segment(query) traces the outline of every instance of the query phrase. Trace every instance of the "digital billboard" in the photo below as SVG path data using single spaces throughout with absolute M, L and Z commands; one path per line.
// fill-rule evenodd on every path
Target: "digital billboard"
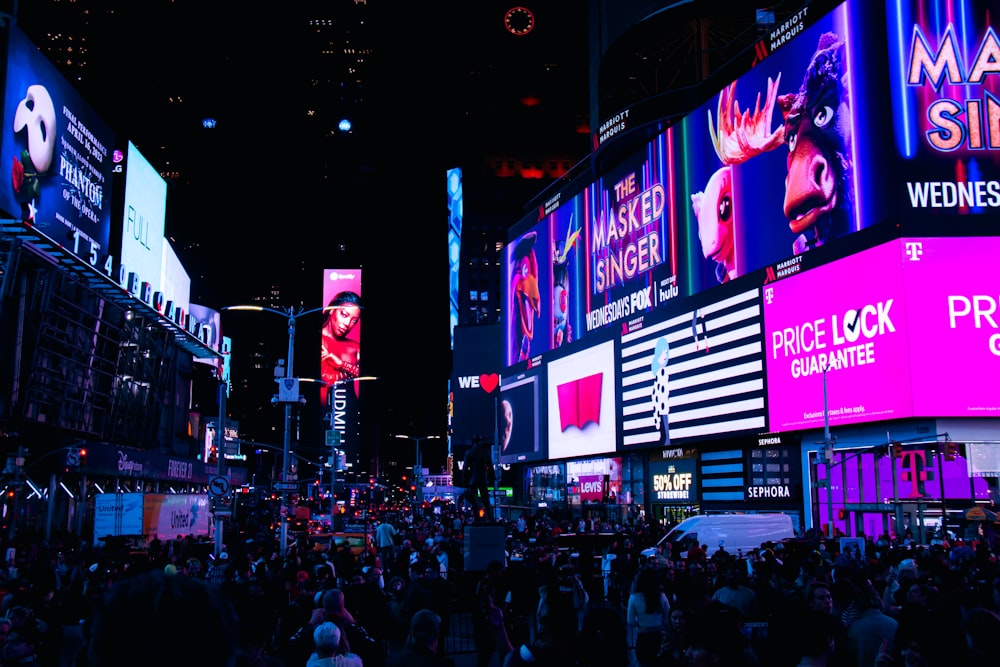
M 910 218 L 993 214 L 1000 208 L 1000 88 L 997 69 L 998 45 L 994 18 L 1000 11 L 1000 3 L 995 0 L 963 0 L 928 2 L 920 0 L 886 1 L 891 112 L 890 126 L 900 161 L 894 199 L 903 215 Z M 998 227 L 994 218 L 979 218 L 984 233 L 995 233 Z
M 454 328 L 455 346 L 452 359 L 452 370 L 450 381 L 451 403 L 453 407 L 451 422 L 451 438 L 453 446 L 462 443 L 471 444 L 476 437 L 491 437 L 497 427 L 496 418 L 496 405 L 500 392 L 502 326 L 499 322 L 494 324 L 461 325 Z M 495 351 L 491 355 L 484 351 Z
M 996 317 L 1000 280 L 977 258 L 1000 250 L 999 237 L 902 238 L 765 286 L 763 296 L 767 362 L 769 428 L 775 432 L 823 426 L 825 415 L 831 425 L 913 417 L 982 417 L 1000 414 L 1000 398 L 991 377 L 1000 370 L 1000 333 Z
M 629 323 L 629 329 L 621 335 L 622 446 L 626 449 L 641 447 L 662 447 L 679 442 L 710 436 L 763 430 L 766 424 L 763 345 L 759 290 L 755 288 L 735 293 L 729 289 L 717 294 L 717 301 L 694 308 L 684 308 L 679 315 L 662 311 Z
M 0 132 L 0 162 L 9 169 L 11 176 L 0 189 L 0 208 L 16 219 L 23 220 L 92 267 L 103 268 L 107 259 L 111 218 L 112 147 L 114 142 L 113 132 L 17 26 L 8 24 L 9 37 L 2 128 Z
M 350 436 L 357 432 L 357 382 L 350 381 L 360 376 L 360 351 L 362 307 L 361 294 L 361 268 L 355 269 L 325 269 L 323 273 L 323 302 L 325 310 L 321 332 L 321 379 L 323 384 L 320 390 L 321 404 L 329 406 L 331 410 L 331 428 L 340 432 L 346 448 Z M 350 443 L 356 452 L 358 443 Z
M 900 266 L 900 243 L 891 242 L 764 286 L 763 292 L 770 430 L 775 432 L 811 428 L 824 425 L 824 397 L 830 424 L 845 424 L 910 417 L 912 413 L 908 363 L 906 320 L 907 305 Z
M 644 316 L 675 299 L 695 295 L 755 272 L 792 273 L 813 250 L 826 260 L 848 248 L 843 240 L 889 219 L 893 206 L 882 195 L 892 177 L 890 132 L 870 119 L 871 110 L 884 107 L 886 80 L 884 22 L 872 20 L 870 4 L 854 0 L 842 3 L 814 3 L 770 41 L 770 51 L 748 71 L 685 116 L 638 147 L 625 150 L 590 183 L 572 186 L 522 221 L 511 232 L 504 263 L 508 280 L 508 365 L 522 363 L 568 342 L 575 343 L 591 333 Z
M 127 149 L 125 168 L 126 180 L 124 206 L 119 234 L 113 235 L 112 244 L 118 252 L 117 279 L 120 286 L 142 302 L 153 305 L 153 293 L 160 291 L 166 211 L 167 186 L 165 181 L 130 140 Z
M 501 381 L 497 420 L 499 427 L 499 461 L 504 464 L 545 459 L 542 429 L 545 416 L 544 389 L 540 367 L 509 376 L 503 377 Z
M 546 385 L 545 400 L 547 407 L 548 459 L 557 459 L 615 452 L 617 444 L 617 401 L 615 344 L 613 340 L 594 345 L 587 349 L 546 363 Z
M 897 242 L 907 299 L 905 317 L 909 340 L 909 361 L 913 394 L 913 412 L 916 416 L 955 417 L 1000 417 L 1000 393 L 995 379 L 1000 368 L 1000 278 L 981 257 L 1000 257 L 1000 237 L 905 238 Z

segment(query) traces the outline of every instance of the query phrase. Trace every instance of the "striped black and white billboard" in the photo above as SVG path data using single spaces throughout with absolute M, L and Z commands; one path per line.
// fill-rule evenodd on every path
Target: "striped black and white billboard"
M 622 431 L 624 448 L 652 447 L 724 434 L 759 432 L 766 430 L 765 388 L 760 290 L 755 288 L 676 315 L 650 316 L 639 322 L 632 322 L 621 338 Z

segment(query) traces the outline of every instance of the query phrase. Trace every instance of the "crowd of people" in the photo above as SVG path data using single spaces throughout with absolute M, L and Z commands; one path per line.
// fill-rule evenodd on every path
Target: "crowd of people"
M 992 640 L 1000 635 L 1000 546 L 983 539 L 917 545 L 908 539 L 869 538 L 841 551 L 837 543 L 814 535 L 737 554 L 694 548 L 682 557 L 662 546 L 650 554 L 664 528 L 638 519 L 620 523 L 588 519 L 561 520 L 527 511 L 507 524 L 508 548 L 481 571 L 462 570 L 465 527 L 476 520 L 474 513 L 447 510 L 424 518 L 382 517 L 371 522 L 371 547 L 356 555 L 347 544 L 325 546 L 303 537 L 282 554 L 274 541 L 253 539 L 227 545 L 217 558 L 206 542 L 188 536 L 171 540 L 152 539 L 142 551 L 117 555 L 66 536 L 48 542 L 21 535 L 3 544 L 7 567 L 0 572 L 0 665 L 38 664 L 47 667 L 98 667 L 127 664 L 244 667 L 392 667 L 454 664 L 445 644 L 458 610 L 471 615 L 476 667 L 558 664 L 562 667 L 795 666 L 872 667 L 992 664 Z M 560 539 L 570 533 L 605 537 L 588 548 L 564 549 Z

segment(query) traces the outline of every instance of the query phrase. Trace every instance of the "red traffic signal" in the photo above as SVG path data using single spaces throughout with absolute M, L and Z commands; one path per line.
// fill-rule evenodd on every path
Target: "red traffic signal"
M 894 458 L 903 458 L 903 444 L 897 441 L 892 442 L 892 453 Z

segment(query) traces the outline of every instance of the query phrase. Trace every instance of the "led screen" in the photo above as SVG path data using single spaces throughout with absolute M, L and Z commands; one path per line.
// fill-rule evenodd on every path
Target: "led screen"
M 502 324 L 458 325 L 454 330 L 456 344 L 453 352 L 450 385 L 454 414 L 451 421 L 451 436 L 453 444 L 470 443 L 477 437 L 492 437 L 496 426 L 495 414 L 499 393 L 501 361 L 499 353 L 502 339 Z M 492 355 L 483 352 L 487 350 L 494 351 Z
M 555 459 L 615 452 L 617 439 L 617 394 L 614 370 L 617 366 L 613 341 L 607 341 L 577 353 L 549 362 L 546 366 L 546 402 L 548 406 L 548 458 Z
M 127 144 L 125 199 L 120 238 L 118 279 L 120 286 L 145 303 L 152 304 L 152 292 L 161 290 L 160 283 L 162 272 L 167 187 L 165 181 L 131 141 Z
M 541 446 L 541 423 L 544 407 L 541 401 L 542 397 L 541 378 L 540 373 L 536 370 L 502 378 L 497 419 L 499 426 L 500 463 L 510 463 L 537 460 L 544 458 L 544 452 Z
M 622 443 L 625 449 L 646 446 L 663 447 L 671 443 L 719 434 L 762 430 L 765 426 L 763 346 L 759 289 L 719 296 L 719 300 L 675 315 L 664 313 L 649 315 L 629 325 L 631 330 L 621 335 Z
M 992 19 L 1000 9 L 1000 4 L 994 0 L 977 0 L 929 2 L 914 0 L 886 2 L 890 87 L 893 115 L 891 124 L 897 154 L 901 157 L 894 197 L 902 214 L 909 218 L 995 213 L 1000 206 L 1000 126 L 996 121 L 1000 110 L 1000 83 L 997 76 L 997 25 Z M 996 231 L 996 221 L 979 220 L 992 228 L 986 234 Z
M 354 437 L 357 432 L 357 382 L 351 381 L 361 375 L 360 360 L 361 321 L 362 317 L 361 285 L 362 269 L 326 269 L 323 273 L 323 302 L 325 309 L 321 333 L 321 379 L 323 383 L 320 393 L 321 403 L 331 408 L 331 428 L 340 432 L 343 445 L 353 459 L 359 445 Z
M 1000 256 L 1000 237 L 978 237 L 974 238 L 935 238 L 905 239 L 898 241 L 907 300 L 905 311 L 913 389 L 913 413 L 918 416 L 993 417 L 1000 415 L 1000 394 L 996 379 L 1000 370 L 1000 278 L 982 258 Z
M 777 272 L 781 263 L 799 263 L 813 251 L 840 252 L 853 234 L 887 219 L 892 207 L 882 195 L 891 176 L 890 133 L 871 119 L 870 109 L 885 108 L 884 22 L 872 22 L 870 6 L 851 0 L 824 14 L 818 5 L 801 14 L 769 42 L 771 50 L 752 69 L 645 144 L 623 154 L 593 182 L 568 189 L 514 227 L 504 262 L 509 282 L 507 364 L 512 365 L 658 309 L 673 299 L 694 295 L 755 272 Z
M 901 270 L 899 242 L 891 242 L 765 286 L 763 291 L 769 409 L 769 426 L 772 431 L 797 430 L 824 425 L 824 408 L 832 425 L 908 417 L 913 413 L 908 364 L 906 304 Z
M 0 132 L 0 160 L 9 175 L 0 187 L 0 208 L 16 219 L 23 220 L 89 265 L 102 268 L 108 254 L 110 224 L 113 134 L 103 121 L 15 25 L 8 25 L 9 41 L 3 111 L 3 128 Z
M 505 249 L 506 280 L 504 284 L 507 316 L 503 320 L 508 322 L 506 336 L 506 365 L 510 366 L 522 362 L 551 349 L 551 287 L 552 265 L 546 252 L 550 239 L 550 230 L 544 221 L 511 241 Z

